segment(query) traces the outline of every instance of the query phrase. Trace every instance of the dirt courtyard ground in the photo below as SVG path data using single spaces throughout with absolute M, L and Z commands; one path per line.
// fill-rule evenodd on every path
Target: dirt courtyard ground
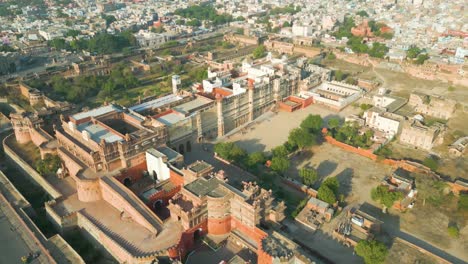
M 287 141 L 288 135 L 291 130 L 299 126 L 302 121 L 310 114 L 317 114 L 321 116 L 325 122 L 332 117 L 338 117 L 342 119 L 349 115 L 359 113 L 360 109 L 350 106 L 338 113 L 322 106 L 313 104 L 304 109 L 301 109 L 291 113 L 282 111 L 275 114 L 263 121 L 248 128 L 248 132 L 244 134 L 239 132 L 227 138 L 227 136 L 219 141 L 229 141 L 234 142 L 249 152 L 260 151 L 268 151 L 277 146 Z

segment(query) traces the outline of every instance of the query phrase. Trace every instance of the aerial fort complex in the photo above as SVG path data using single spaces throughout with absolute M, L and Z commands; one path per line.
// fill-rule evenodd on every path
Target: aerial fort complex
M 264 222 L 279 223 L 285 218 L 285 204 L 274 200 L 271 191 L 263 189 L 253 182 L 243 182 L 241 186 L 230 186 L 230 175 L 222 171 L 214 171 L 213 166 L 202 160 L 185 165 L 183 154 L 191 151 L 192 145 L 203 140 L 221 137 L 238 127 L 251 122 L 264 113 L 274 109 L 278 103 L 285 102 L 298 94 L 296 104 L 313 98 L 306 92 L 310 83 L 327 81 L 328 75 L 316 74 L 299 64 L 289 62 L 286 58 L 276 60 L 271 58 L 257 65 L 245 60 L 237 77 L 223 69 L 209 70 L 210 78 L 195 86 L 193 92 L 179 91 L 179 75 L 172 76 L 173 93 L 166 96 L 142 101 L 128 108 L 114 104 L 110 104 L 69 115 L 60 114 L 60 120 L 52 128 L 54 137 L 44 130 L 43 117 L 29 114 L 11 115 L 17 143 L 33 142 L 43 153 L 57 154 L 63 163 L 57 175 L 61 178 L 56 188 L 61 190 L 66 186 L 60 197 L 46 204 L 47 215 L 59 230 L 66 233 L 68 229 L 78 227 L 99 243 L 120 262 L 137 263 L 148 263 L 156 259 L 181 259 L 192 249 L 196 240 L 205 235 L 227 238 L 257 253 L 259 263 L 270 263 L 274 259 L 293 261 L 295 258 L 307 260 L 306 256 L 298 254 L 295 243 L 277 234 L 272 237 L 260 227 Z

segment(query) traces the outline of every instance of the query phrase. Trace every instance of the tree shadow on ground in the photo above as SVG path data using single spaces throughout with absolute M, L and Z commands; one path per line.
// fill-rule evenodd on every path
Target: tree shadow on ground
M 234 141 L 235 144 L 245 150 L 249 153 L 255 152 L 259 151 L 264 152 L 266 147 L 264 144 L 259 144 L 259 139 L 249 139 L 247 140 L 238 140 Z
M 338 164 L 329 160 L 324 160 L 326 161 L 323 161 L 318 165 L 316 169 L 318 174 L 318 177 L 320 182 L 324 180 L 324 178 L 328 176 L 333 173 L 336 169 L 338 165 Z
M 354 172 L 355 171 L 351 168 L 347 168 L 345 169 L 336 175 L 336 177 L 340 184 L 339 189 L 339 193 L 344 195 L 346 197 L 351 193 L 352 187 L 352 179 Z

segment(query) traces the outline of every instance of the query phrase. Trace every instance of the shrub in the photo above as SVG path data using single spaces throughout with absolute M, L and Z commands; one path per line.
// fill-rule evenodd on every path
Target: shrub
M 388 250 L 384 244 L 375 240 L 371 241 L 364 240 L 360 240 L 356 246 L 355 251 L 357 255 L 361 256 L 366 264 L 374 264 L 383 263 L 388 253 Z
M 317 197 L 321 200 L 326 202 L 330 204 L 332 204 L 336 203 L 336 197 L 333 191 L 327 186 L 326 185 L 322 185 L 318 190 Z
M 453 225 L 447 228 L 448 235 L 453 238 L 458 238 L 459 236 L 459 230 L 457 226 Z
M 290 166 L 290 162 L 288 158 L 284 157 L 273 157 L 273 158 L 271 161 L 271 168 L 272 170 L 280 173 L 284 173 L 289 167 Z
M 438 168 L 438 162 L 435 158 L 431 157 L 428 157 L 424 159 L 423 164 L 425 166 L 429 168 L 433 171 L 436 171 Z
M 306 185 L 308 186 L 312 186 L 317 180 L 318 178 L 317 172 L 315 169 L 309 168 L 302 168 L 299 172 L 300 177 L 302 178 L 302 182 Z
M 383 205 L 388 208 L 392 207 L 395 202 L 399 200 L 403 197 L 403 194 L 399 192 L 395 191 L 395 192 L 390 191 L 388 186 L 385 186 L 381 185 L 371 190 L 371 198 L 375 201 L 379 202 Z

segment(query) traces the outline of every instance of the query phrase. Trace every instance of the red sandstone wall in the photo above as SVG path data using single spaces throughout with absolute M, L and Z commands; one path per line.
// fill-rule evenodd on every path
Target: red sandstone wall
M 172 170 L 170 170 L 170 181 L 177 186 L 182 186 L 184 185 L 184 181 L 183 176 Z
M 243 233 L 247 235 L 252 239 L 256 241 L 259 244 L 261 240 L 262 239 L 268 235 L 257 227 L 249 227 L 243 224 L 238 220 L 235 218 L 231 218 L 231 228 L 240 230 Z
M 228 234 L 231 230 L 231 217 L 229 216 L 223 219 L 214 219 L 208 218 L 207 225 L 208 229 L 208 233 L 214 235 L 219 235 Z
M 146 204 L 147 206 L 153 210 L 154 208 L 153 209 L 154 202 L 158 200 L 162 200 L 164 205 L 168 205 L 170 199 L 181 190 L 181 186 L 176 186 L 176 187 L 169 191 L 167 191 L 163 190 L 152 195 L 148 200 L 149 200 Z
M 58 154 L 68 170 L 69 174 L 72 176 L 76 176 L 80 170 L 84 169 L 70 157 L 60 150 L 60 147 L 57 152 Z
M 43 143 L 48 141 L 49 140 L 45 137 L 35 129 L 31 129 L 30 132 L 32 142 L 37 146 L 39 146 Z
M 257 263 L 260 264 L 272 264 L 272 257 L 270 255 L 263 251 L 263 250 L 261 247 L 261 245 L 257 251 Z
M 130 178 L 132 182 L 134 182 L 141 179 L 143 176 L 143 172 L 147 170 L 147 164 L 145 159 L 142 163 L 136 165 L 131 167 L 124 170 L 123 170 L 121 174 L 115 177 L 118 180 L 123 183 L 124 179 L 126 178 Z
M 90 202 L 97 201 L 102 199 L 102 194 L 100 185 L 98 179 L 92 180 L 85 180 L 74 177 L 75 180 L 77 189 L 78 199 L 81 201 L 86 202 Z
M 339 147 L 347 151 L 358 154 L 365 157 L 369 158 L 375 161 L 376 159 L 377 161 L 377 155 L 373 154 L 372 151 L 358 148 L 354 147 L 338 141 L 332 137 L 330 136 L 325 136 L 326 141 L 331 144 Z
M 156 228 L 152 225 L 124 198 L 117 192 L 108 185 L 102 180 L 99 180 L 103 199 L 110 204 L 120 211 L 124 211 L 130 215 L 134 221 L 138 223 L 146 228 L 152 232 L 157 232 Z

